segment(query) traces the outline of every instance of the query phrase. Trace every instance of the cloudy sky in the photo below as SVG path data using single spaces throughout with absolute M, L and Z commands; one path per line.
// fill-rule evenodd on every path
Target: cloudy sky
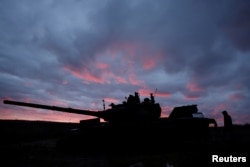
M 231 114 L 234 123 L 245 124 L 250 122 L 250 12 L 250 2 L 246 0 L 239 1 L 235 0 L 204 1 L 192 0 L 187 1 L 157 0 L 70 0 L 45 0 L 41 1 L 27 0 L 0 0 L 0 100 L 6 99 L 93 110 L 103 110 L 102 99 L 106 100 L 106 107 L 110 102 L 119 103 L 124 102 L 124 97 L 139 91 L 141 99 L 147 97 L 157 89 L 155 100 L 160 103 L 162 108 L 162 116 L 168 116 L 174 106 L 197 104 L 200 111 L 207 117 L 215 118 L 220 125 L 222 125 L 222 116 L 221 111 L 226 110 Z M 77 122 L 88 117 L 71 114 L 8 105 L 0 103 L 0 119 L 17 119 Z

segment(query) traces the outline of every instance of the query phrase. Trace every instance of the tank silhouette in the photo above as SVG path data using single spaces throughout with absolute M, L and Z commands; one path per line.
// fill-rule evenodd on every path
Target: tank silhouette
M 142 103 L 141 104 L 137 93 L 136 91 L 135 96 L 131 95 L 129 97 L 126 102 L 123 102 L 123 104 L 118 104 L 116 105 L 112 103 L 110 104 L 111 108 L 101 111 L 96 111 L 84 110 L 80 109 L 66 108 L 56 106 L 52 106 L 30 103 L 20 102 L 16 101 L 4 100 L 5 105 L 6 104 L 17 105 L 21 106 L 37 108 L 58 111 L 72 113 L 84 115 L 92 116 L 103 119 L 108 122 L 112 123 L 113 124 L 126 124 L 137 123 L 143 121 L 153 120 L 159 118 L 161 114 L 161 108 L 159 104 L 154 102 L 154 98 L 152 94 L 151 95 L 151 99 L 147 98 L 146 97 Z
M 130 96 L 121 104 L 110 104 L 110 108 L 105 110 L 105 103 L 103 111 L 94 111 L 61 107 L 30 103 L 6 100 L 4 100 L 4 103 L 14 105 L 37 108 L 85 115 L 97 117 L 96 118 L 87 120 L 80 120 L 79 129 L 70 133 L 64 138 L 58 141 L 58 149 L 62 151 L 82 151 L 86 153 L 92 153 L 101 152 L 105 150 L 116 152 L 131 152 L 135 153 L 139 152 L 158 151 L 164 151 L 168 148 L 172 148 L 175 146 L 183 147 L 189 142 L 201 141 L 209 139 L 209 126 L 217 127 L 216 119 L 209 118 L 205 118 L 202 113 L 198 111 L 197 105 L 190 105 L 174 107 L 174 108 L 168 117 L 161 117 L 161 108 L 160 104 L 155 102 L 154 95 L 151 93 L 149 98 L 145 98 L 141 103 L 139 95 L 136 91 L 135 94 Z M 99 120 L 104 118 L 105 122 Z M 170 145 L 166 143 L 172 143 Z

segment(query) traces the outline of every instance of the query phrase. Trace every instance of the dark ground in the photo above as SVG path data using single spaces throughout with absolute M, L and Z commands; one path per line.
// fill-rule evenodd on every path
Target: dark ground
M 0 120 L 0 130 L 1 138 L 0 142 L 1 158 L 1 166 L 9 166 L 28 167 L 32 166 L 41 167 L 47 166 L 46 167 L 54 166 L 62 167 L 66 166 L 73 167 L 78 167 L 82 166 L 89 167 L 98 167 L 119 166 L 123 167 L 161 166 L 173 166 L 173 167 L 188 166 L 249 166 L 249 162 L 250 130 L 250 125 L 238 126 L 235 125 L 233 131 L 233 136 L 229 139 L 222 139 L 222 127 L 215 130 L 210 130 L 211 136 L 210 141 L 190 142 L 191 141 L 185 143 L 185 147 L 176 147 L 177 142 L 168 143 L 166 151 L 154 153 L 153 152 L 149 153 L 142 152 L 139 154 L 130 153 L 122 154 L 114 152 L 110 155 L 110 150 L 101 150 L 99 154 L 82 154 L 78 152 L 62 152 L 57 150 L 57 143 L 59 140 L 68 136 L 72 129 L 78 128 L 78 124 L 70 123 L 59 123 L 35 121 Z M 222 156 L 247 157 L 247 163 L 212 163 L 211 160 L 213 154 Z M 126 143 L 121 143 L 121 145 L 126 145 Z

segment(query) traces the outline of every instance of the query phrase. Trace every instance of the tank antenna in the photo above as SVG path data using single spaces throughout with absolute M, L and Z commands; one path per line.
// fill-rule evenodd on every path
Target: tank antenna
M 103 108 L 105 112 L 105 100 L 103 98 L 102 103 L 103 101 Z
M 156 87 L 154 94 L 154 96 L 156 96 L 157 90 L 157 89 Z

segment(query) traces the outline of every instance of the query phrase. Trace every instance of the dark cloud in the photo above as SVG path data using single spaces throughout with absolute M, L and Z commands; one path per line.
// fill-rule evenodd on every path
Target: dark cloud
M 249 35 L 250 33 L 250 11 L 247 9 L 250 7 L 250 3 L 246 1 L 243 2 L 245 3 L 238 3 L 235 1 L 233 1 L 228 4 L 232 8 L 227 8 L 233 10 L 227 10 L 227 17 L 221 22 L 220 27 L 228 37 L 234 46 L 238 49 L 242 51 L 249 51 L 250 41 Z
M 125 96 L 136 91 L 141 91 L 142 99 L 146 96 L 145 92 L 153 92 L 157 87 L 159 96 L 155 98 L 162 104 L 166 115 L 170 112 L 170 108 L 178 105 L 198 103 L 205 114 L 219 118 L 219 110 L 227 109 L 234 113 L 236 122 L 246 123 L 249 113 L 249 96 L 250 92 L 248 84 L 250 80 L 249 73 L 250 15 L 249 11 L 250 5 L 248 1 L 182 1 L 175 2 L 162 0 L 156 1 L 78 1 L 52 1 L 48 0 L 36 2 L 30 0 L 22 1 L 4 1 L 0 1 L 0 64 L 0 77 L 1 99 L 10 98 L 19 100 L 26 99 L 54 104 L 61 100 L 62 105 L 85 108 L 98 109 L 102 108 L 101 99 L 108 98 L 121 102 Z

